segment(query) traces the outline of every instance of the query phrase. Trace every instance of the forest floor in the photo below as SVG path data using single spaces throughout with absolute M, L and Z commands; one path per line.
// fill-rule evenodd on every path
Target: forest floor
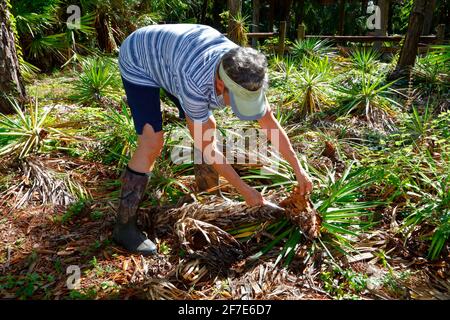
M 40 177 L 41 187 L 54 179 L 47 172 L 59 173 L 63 172 L 83 187 L 83 193 L 91 195 L 81 200 L 63 202 L 59 205 L 43 204 L 37 194 L 29 194 L 27 202 L 19 208 L 13 208 L 15 204 L 31 186 L 30 177 L 20 163 L 7 158 L 0 160 L 0 173 L 6 186 L 1 187 L 0 214 L 0 298 L 5 299 L 281 299 L 450 299 L 449 256 L 432 261 L 425 259 L 426 249 L 414 241 L 405 242 L 401 235 L 396 232 L 396 221 L 391 209 L 379 213 L 380 220 L 376 227 L 361 232 L 355 247 L 359 253 L 349 257 L 341 257 L 334 263 L 321 250 L 305 263 L 304 254 L 298 253 L 288 268 L 276 263 L 280 249 L 276 247 L 258 259 L 250 261 L 248 257 L 256 252 L 260 242 L 270 239 L 270 235 L 255 236 L 242 243 L 241 255 L 225 266 L 209 263 L 204 256 L 188 255 L 176 231 L 175 220 L 165 220 L 168 211 L 181 215 L 186 214 L 183 210 L 203 210 L 222 205 L 225 200 L 209 195 L 197 196 L 195 202 L 185 199 L 171 204 L 167 210 L 157 209 L 151 201 L 144 202 L 142 212 L 157 216 L 149 223 L 142 215 L 140 223 L 146 232 L 156 237 L 159 254 L 150 258 L 130 254 L 113 244 L 111 236 L 117 202 L 119 172 L 116 165 L 80 157 L 72 151 L 59 150 L 29 157 L 27 163 L 46 170 Z M 68 104 L 69 85 L 74 79 L 72 75 L 62 73 L 35 81 L 27 90 L 39 98 L 40 105 L 58 105 L 54 119 L 62 123 L 74 122 L 73 116 L 79 106 Z M 227 210 L 215 209 L 215 214 L 224 219 L 240 213 L 238 201 Z M 79 287 L 68 289 L 74 271 L 68 272 L 68 266 L 77 266 L 81 273 Z M 266 196 L 278 202 L 289 194 L 282 185 L 275 191 L 266 192 Z M 180 180 L 195 194 L 194 176 L 186 173 Z M 301 246 L 305 251 L 314 244 L 303 240 Z M 87 121 L 78 123 L 78 127 L 93 125 Z

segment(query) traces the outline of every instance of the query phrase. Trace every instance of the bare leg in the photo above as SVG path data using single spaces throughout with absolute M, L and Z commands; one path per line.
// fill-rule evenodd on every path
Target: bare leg
M 133 170 L 138 172 L 147 173 L 151 171 L 155 162 L 157 158 L 160 154 L 162 150 L 164 143 L 163 130 L 155 133 L 152 126 L 147 123 L 144 127 L 142 134 L 138 136 L 138 144 L 136 150 L 128 164 L 129 168 Z

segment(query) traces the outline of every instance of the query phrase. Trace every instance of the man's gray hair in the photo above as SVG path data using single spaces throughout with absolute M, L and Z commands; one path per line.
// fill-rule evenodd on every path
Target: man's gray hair
M 244 47 L 238 47 L 232 49 L 225 54 L 222 59 L 223 67 L 227 75 L 234 81 L 246 89 L 253 91 L 255 91 L 262 87 L 265 89 L 268 87 L 267 62 L 265 55 L 252 48 Z

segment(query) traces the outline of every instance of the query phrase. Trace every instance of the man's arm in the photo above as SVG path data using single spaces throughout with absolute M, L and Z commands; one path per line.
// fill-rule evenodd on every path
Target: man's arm
M 227 180 L 231 184 L 235 187 L 244 198 L 246 202 L 249 206 L 256 206 L 264 204 L 264 200 L 261 194 L 243 181 L 230 164 L 226 164 L 226 159 L 223 155 L 217 148 L 215 133 L 216 129 L 216 123 L 213 117 L 210 117 L 205 123 L 195 122 L 188 117 L 186 117 L 189 130 L 194 140 L 194 147 L 202 151 L 204 155 L 212 164 L 215 170 Z
M 301 166 L 297 156 L 285 131 L 274 116 L 269 106 L 267 104 L 267 110 L 264 116 L 260 119 L 258 121 L 262 129 L 267 129 L 268 138 L 272 143 L 272 144 L 289 163 L 292 167 L 296 176 L 299 186 L 299 191 L 302 195 L 312 191 L 312 182 L 308 175 Z

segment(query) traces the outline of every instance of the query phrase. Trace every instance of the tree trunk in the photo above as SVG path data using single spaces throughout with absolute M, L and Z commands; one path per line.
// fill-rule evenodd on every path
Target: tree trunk
M 430 34 L 432 30 L 433 14 L 436 7 L 436 0 L 430 0 L 428 5 L 426 6 L 425 11 L 424 23 L 422 31 L 422 35 L 428 35 Z
M 304 15 L 304 8 L 305 0 L 297 0 L 296 4 L 295 13 L 295 25 L 297 26 L 303 23 Z
M 97 38 L 99 46 L 103 51 L 107 53 L 111 53 L 117 50 L 117 45 L 114 39 L 111 28 L 110 24 L 110 20 L 108 14 L 102 11 L 97 17 L 95 22 L 95 26 L 97 34 Z
M 387 25 L 387 34 L 393 34 L 393 27 L 394 5 L 393 1 L 390 1 L 389 5 L 389 9 Z
M 396 69 L 391 77 L 394 78 L 401 76 L 406 72 L 412 67 L 413 67 L 415 62 L 421 33 L 423 28 L 426 7 L 430 4 L 430 0 L 415 0 L 409 19 L 408 29 L 406 35 L 401 51 L 398 63 Z
M 209 1 L 210 0 L 203 0 L 202 8 L 201 9 L 200 22 L 201 24 L 205 24 L 206 22 L 206 17 Z
M 242 2 L 242 0 L 227 0 L 227 3 L 230 16 L 229 15 L 229 20 L 227 33 L 230 39 L 234 42 L 239 44 L 239 39 L 237 39 L 236 34 L 236 24 L 234 18 L 241 14 Z
M 368 4 L 368 0 L 362 0 L 361 3 L 361 15 L 366 16 L 367 12 L 366 12 Z
M 260 0 L 253 0 L 253 6 L 252 25 L 252 32 L 259 32 L 260 11 Z M 252 40 L 252 46 L 255 47 L 257 46 L 257 38 L 253 37 Z
M 223 27 L 221 23 L 221 19 L 220 15 L 224 10 L 223 6 L 224 2 L 221 0 L 213 0 L 212 10 L 211 15 L 212 13 L 212 26 L 216 29 L 223 31 Z
M 290 29 L 291 24 L 291 20 L 290 15 L 292 4 L 292 0 L 285 0 L 281 2 L 282 6 L 281 12 L 281 16 L 280 21 L 285 21 L 286 23 L 286 32 L 289 36 L 290 32 L 291 28 Z
M 10 19 L 10 14 L 7 3 L 7 0 L 0 0 L 0 113 L 13 113 L 14 111 L 7 99 L 3 94 L 12 95 L 20 100 L 24 100 L 26 96 L 25 89 L 20 72 L 19 65 L 15 43 L 14 33 L 13 32 Z
M 275 0 L 270 0 L 269 5 L 269 11 L 268 22 L 268 26 L 269 32 L 273 32 L 274 23 L 275 7 Z
M 344 31 L 345 15 L 345 0 L 339 0 L 339 13 L 338 30 L 338 34 L 340 35 L 344 35 Z

